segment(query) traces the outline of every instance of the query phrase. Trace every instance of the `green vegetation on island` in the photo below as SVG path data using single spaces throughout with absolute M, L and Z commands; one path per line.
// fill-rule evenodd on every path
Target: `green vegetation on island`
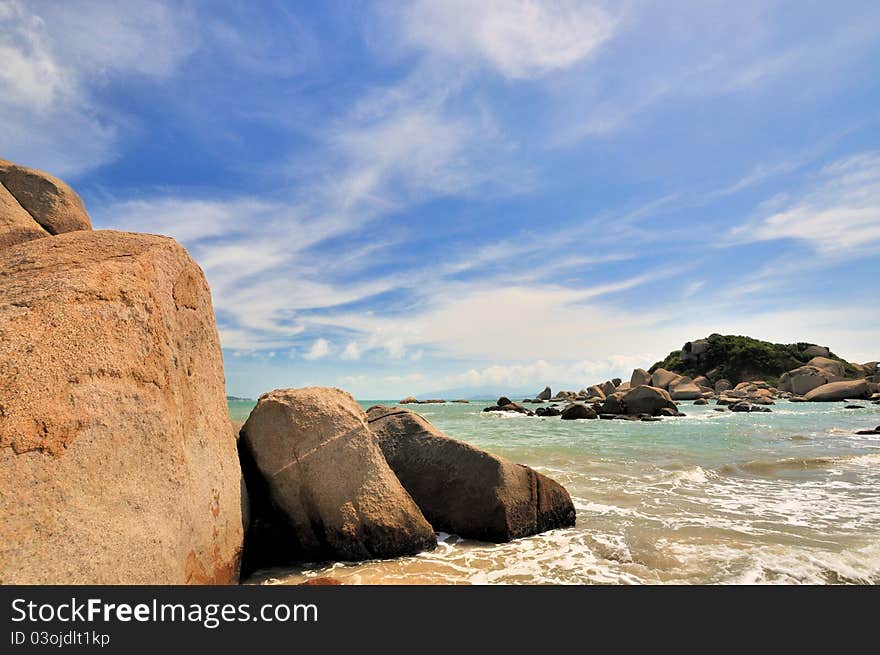
M 705 376 L 710 380 L 726 379 L 736 384 L 744 381 L 763 380 L 776 387 L 783 373 L 807 364 L 814 357 L 825 357 L 842 362 L 845 368 L 845 377 L 852 378 L 859 376 L 859 371 L 852 365 L 823 347 L 801 342 L 793 344 L 777 344 L 745 336 L 712 334 L 707 338 L 685 344 L 684 349 L 672 351 L 663 361 L 654 364 L 650 369 L 652 373 L 660 368 L 691 377 Z

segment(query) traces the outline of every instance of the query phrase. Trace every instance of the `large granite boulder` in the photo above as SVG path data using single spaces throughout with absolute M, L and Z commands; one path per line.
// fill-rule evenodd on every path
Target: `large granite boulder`
M 869 390 L 868 383 L 863 379 L 832 382 L 821 386 L 810 391 L 804 396 L 807 401 L 816 402 L 828 402 L 845 400 L 850 399 L 864 399 L 869 397 Z
M 645 370 L 641 368 L 635 368 L 631 376 L 630 383 L 631 388 L 635 388 L 644 385 L 650 385 L 653 377 Z
M 565 408 L 561 413 L 561 420 L 596 419 L 598 415 L 596 411 L 593 408 L 580 403 L 572 403 Z
M 827 347 L 810 344 L 802 351 L 804 356 L 813 358 L 817 357 L 828 358 L 830 355 L 830 349 Z
M 91 222 L 81 199 L 66 183 L 44 172 L 18 165 L 8 161 L 0 160 L 0 182 L 31 217 L 50 234 L 55 235 L 76 230 L 92 230 Z
M 202 272 L 178 243 L 169 238 L 107 231 L 77 231 L 17 244 L 0 253 L 0 584 L 133 584 L 236 583 L 242 543 L 242 501 L 241 474 L 227 408 L 222 359 L 209 290 Z
M 693 400 L 702 397 L 703 390 L 690 378 L 685 376 L 671 383 L 668 390 L 672 400 Z
M 644 414 L 655 415 L 659 414 L 661 410 L 666 409 L 677 410 L 675 403 L 672 400 L 669 393 L 664 389 L 646 385 L 642 385 L 631 390 L 625 394 L 622 400 L 628 414 L 635 415 Z
M 662 368 L 658 368 L 653 372 L 651 382 L 649 386 L 662 389 L 668 389 L 670 384 L 681 378 L 679 374 L 667 370 Z
M 844 377 L 846 370 L 843 362 L 825 357 L 818 356 L 820 357 L 813 357 L 807 364 L 807 366 L 814 367 L 826 372 L 826 377 Z
M 283 512 L 296 539 L 290 546 L 292 558 L 316 560 L 361 560 L 414 554 L 436 546 L 434 531 L 389 467 L 367 425 L 365 412 L 350 394 L 338 389 L 311 387 L 276 390 L 262 395 L 241 430 L 242 438 L 268 488 L 272 501 Z
M 599 398 L 604 400 L 607 395 L 601 385 L 593 385 L 586 389 L 586 394 L 583 394 L 588 398 Z
M 575 511 L 568 492 L 558 483 L 526 466 L 519 465 L 460 441 L 448 437 L 419 415 L 402 408 L 375 406 L 368 411 L 369 424 L 390 466 L 435 529 L 470 538 L 493 542 L 503 542 L 553 529 L 574 526 Z
M 829 374 L 825 370 L 812 366 L 802 366 L 785 373 L 780 377 L 779 388 L 782 391 L 792 393 L 796 395 L 801 396 L 818 387 L 828 383 Z
M 0 252 L 10 245 L 48 236 L 50 234 L 38 224 L 17 201 L 1 182 L 0 185 Z
M 700 339 L 695 341 L 685 343 L 680 352 L 680 357 L 682 362 L 688 363 L 697 362 L 700 358 L 709 348 L 709 342 L 705 339 Z
M 625 405 L 623 402 L 623 398 L 626 394 L 626 392 L 616 392 L 608 396 L 607 396 L 601 406 L 599 413 L 604 414 L 613 414 L 617 415 L 626 413 Z
M 550 387 L 546 386 L 543 391 L 536 396 L 536 399 L 540 400 L 549 401 L 552 397 L 552 392 Z

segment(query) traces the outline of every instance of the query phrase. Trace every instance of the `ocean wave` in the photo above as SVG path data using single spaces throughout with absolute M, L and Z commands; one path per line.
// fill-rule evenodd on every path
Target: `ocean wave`
M 831 469 L 849 465 L 862 466 L 874 466 L 880 463 L 880 454 L 856 454 L 837 456 L 797 458 L 785 458 L 770 460 L 753 460 L 741 463 L 723 465 L 717 469 L 719 473 L 727 475 L 739 472 L 745 472 L 765 476 L 771 476 L 776 473 L 787 471 Z

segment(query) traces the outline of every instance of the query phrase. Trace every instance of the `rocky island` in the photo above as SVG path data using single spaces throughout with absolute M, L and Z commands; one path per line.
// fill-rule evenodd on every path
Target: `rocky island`
M 563 420 L 590 419 L 600 418 L 651 421 L 683 415 L 678 411 L 676 401 L 693 401 L 697 404 L 716 403 L 718 411 L 751 412 L 767 412 L 776 400 L 784 399 L 793 402 L 830 402 L 852 400 L 869 400 L 880 405 L 880 363 L 873 361 L 861 364 L 848 362 L 833 354 L 828 347 L 808 343 L 776 344 L 742 336 L 714 334 L 688 343 L 648 369 L 633 370 L 629 382 L 618 378 L 595 384 L 577 392 L 561 390 L 554 395 L 548 386 L 533 399 L 525 399 L 523 403 L 554 403 L 548 407 L 531 411 L 503 396 L 494 406 L 486 407 L 484 412 L 512 412 L 541 417 L 559 416 Z M 565 404 L 561 410 L 555 404 Z

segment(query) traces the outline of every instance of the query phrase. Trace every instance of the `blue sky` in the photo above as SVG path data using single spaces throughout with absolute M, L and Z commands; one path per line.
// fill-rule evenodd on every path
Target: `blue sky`
M 231 394 L 253 396 L 277 386 L 338 385 L 362 397 L 382 398 L 447 389 L 539 390 L 545 383 L 574 389 L 648 365 L 688 340 L 716 332 L 745 334 L 776 341 L 816 341 L 857 362 L 879 359 L 877 286 L 880 247 L 880 6 L 875 2 L 555 2 L 434 0 L 430 2 L 56 2 L 0 0 L 0 155 L 63 176 L 83 195 L 96 227 L 160 233 L 178 237 L 204 269 L 212 286 Z

